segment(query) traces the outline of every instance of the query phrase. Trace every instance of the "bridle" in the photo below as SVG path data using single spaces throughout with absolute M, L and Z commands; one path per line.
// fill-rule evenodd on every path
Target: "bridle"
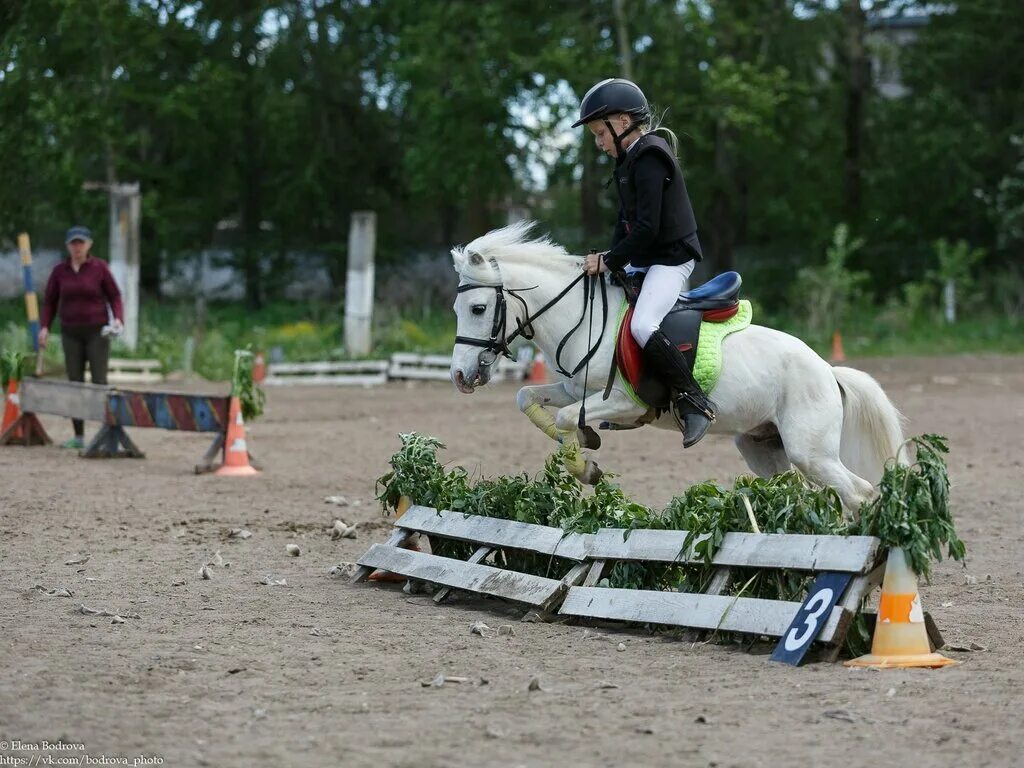
M 456 291 L 460 294 L 471 290 L 484 289 L 494 290 L 496 295 L 496 306 L 489 339 L 460 336 L 455 336 L 455 343 L 479 347 L 493 355 L 485 362 L 482 355 L 480 364 L 485 367 L 492 365 L 499 355 L 514 359 L 509 348 L 510 343 L 520 336 L 526 340 L 533 340 L 535 333 L 532 323 L 563 299 L 581 280 L 584 284 L 583 311 L 579 321 L 562 339 L 557 348 L 555 363 L 557 372 L 571 379 L 593 358 L 601 344 L 608 317 L 608 300 L 606 283 L 599 275 L 590 275 L 584 272 L 573 280 L 550 301 L 531 315 L 527 302 L 518 294 L 538 287 L 515 289 L 504 288 L 503 284 L 469 283 L 460 284 Z M 561 363 L 562 352 L 567 342 L 582 325 L 589 306 L 592 317 L 595 290 L 600 283 L 603 307 L 602 331 L 596 344 L 589 346 L 587 353 L 570 372 Z M 517 328 L 507 335 L 507 310 L 506 293 L 522 305 L 525 321 L 516 318 Z

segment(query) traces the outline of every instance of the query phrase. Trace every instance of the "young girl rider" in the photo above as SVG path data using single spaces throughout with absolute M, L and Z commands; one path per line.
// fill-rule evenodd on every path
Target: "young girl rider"
M 646 98 L 636 83 L 617 78 L 600 81 L 585 94 L 580 107 L 580 118 L 572 126 L 585 125 L 593 134 L 598 148 L 615 158 L 614 182 L 622 201 L 610 251 L 588 256 L 584 270 L 593 275 L 607 270 L 647 273 L 633 313 L 630 331 L 643 350 L 645 364 L 671 386 L 673 410 L 683 432 L 685 449 L 700 441 L 715 419 L 715 407 L 698 385 L 684 356 L 659 328 L 664 318 L 673 307 L 695 265 L 702 257 L 695 218 L 675 151 L 676 137 L 669 131 L 672 144 L 651 132 L 652 115 Z

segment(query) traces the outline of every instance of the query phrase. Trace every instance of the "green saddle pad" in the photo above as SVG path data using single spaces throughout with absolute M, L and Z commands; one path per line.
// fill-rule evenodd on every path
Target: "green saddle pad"
M 728 335 L 746 328 L 752 323 L 752 306 L 748 300 L 740 300 L 737 314 L 724 322 L 702 322 L 693 371 L 695 378 L 705 393 L 710 393 L 716 385 L 720 376 L 722 367 L 722 342 Z

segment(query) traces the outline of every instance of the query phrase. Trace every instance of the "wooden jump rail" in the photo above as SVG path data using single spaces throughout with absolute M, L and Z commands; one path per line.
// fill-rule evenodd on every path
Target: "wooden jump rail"
M 389 360 L 297 362 L 270 364 L 264 384 L 270 386 L 302 385 L 375 386 L 391 380 L 449 381 L 452 357 L 444 355 L 427 355 L 412 353 L 393 353 Z M 528 372 L 528 363 L 500 358 L 494 364 L 492 381 L 522 381 Z
M 449 381 L 452 362 L 451 356 L 441 355 L 423 355 L 412 353 L 395 353 L 391 355 L 387 378 L 394 380 L 416 380 Z M 494 363 L 492 381 L 522 381 L 526 376 L 528 364 L 499 357 Z
M 687 531 L 601 529 L 595 536 L 589 554 L 592 566 L 582 586 L 571 588 L 559 611 L 563 615 L 677 626 L 701 630 L 718 630 L 772 637 L 786 636 L 808 601 L 824 588 L 835 599 L 794 636 L 798 639 L 812 630 L 814 639 L 828 647 L 830 659 L 837 657 L 847 633 L 866 595 L 881 583 L 884 572 L 884 557 L 878 538 L 863 536 L 840 537 L 827 535 L 727 533 L 713 558 L 716 569 L 705 593 L 691 593 L 603 588 L 595 586 L 613 562 L 652 562 L 668 564 L 698 564 L 704 561 L 693 551 L 701 537 L 684 552 Z M 812 585 L 804 603 L 725 595 L 733 580 L 734 568 L 793 571 L 827 575 L 830 586 Z M 801 648 L 806 653 L 810 641 Z
M 569 586 L 582 580 L 588 570 L 584 561 L 589 543 L 589 536 L 577 534 L 565 535 L 560 529 L 499 519 L 468 515 L 414 505 L 395 523 L 396 529 L 387 543 L 373 545 L 358 561 L 359 568 L 353 577 L 353 583 L 363 582 L 376 568 L 442 586 L 433 599 L 440 603 L 454 589 L 503 598 L 528 605 L 541 611 L 551 611 L 561 600 Z M 505 549 L 520 550 L 576 562 L 561 579 L 535 576 L 483 564 L 485 558 Z M 427 535 L 431 539 L 448 539 L 475 544 L 477 548 L 467 562 L 400 548 L 415 533 Z
M 329 385 L 372 386 L 386 383 L 389 363 L 383 360 L 370 360 L 368 361 L 340 361 L 277 363 L 270 364 L 266 378 L 262 384 L 269 386 L 294 385 Z
M 213 442 L 195 469 L 197 473 L 215 470 L 214 458 L 223 448 L 227 430 L 229 397 L 128 390 L 102 385 L 27 378 L 21 382 L 21 421 L 41 430 L 36 413 L 101 422 L 101 428 L 80 455 L 85 458 L 145 458 L 144 454 L 128 436 L 125 427 L 158 428 L 179 431 L 215 433 Z M 6 444 L 4 438 L 16 431 L 17 421 L 0 439 L 0 445 Z M 50 439 L 42 432 L 46 443 Z
M 395 531 L 385 544 L 374 544 L 359 560 L 353 584 L 365 580 L 375 568 L 441 586 L 434 599 L 440 603 L 453 588 L 499 597 L 570 617 L 683 627 L 701 631 L 724 631 L 780 639 L 772 659 L 798 665 L 816 642 L 826 659 L 835 661 L 865 598 L 882 582 L 886 553 L 876 537 L 728 532 L 712 560 L 715 570 L 705 593 L 623 589 L 596 586 L 615 562 L 635 562 L 700 565 L 703 561 L 694 551 L 702 536 L 686 548 L 687 531 L 602 529 L 593 535 L 565 534 L 561 529 L 414 506 L 395 522 Z M 803 602 L 763 599 L 726 594 L 738 568 L 793 571 L 816 577 Z M 506 548 L 561 558 L 574 563 L 561 578 L 545 578 L 486 565 L 483 561 Z M 477 546 L 467 562 L 400 548 L 417 532 L 434 539 L 456 540 Z M 926 615 L 930 638 L 941 648 L 941 636 Z

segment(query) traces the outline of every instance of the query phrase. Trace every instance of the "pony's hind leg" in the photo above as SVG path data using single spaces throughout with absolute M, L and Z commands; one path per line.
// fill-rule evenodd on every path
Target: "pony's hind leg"
M 842 463 L 839 452 L 842 421 L 842 415 L 840 409 L 833 420 L 824 420 L 815 417 L 815 413 L 805 413 L 799 418 L 783 419 L 780 425 L 780 434 L 789 460 L 812 482 L 834 488 L 838 494 L 846 510 L 856 518 L 862 505 L 873 497 L 874 489 L 871 483 L 852 472 Z
M 787 471 L 791 469 L 791 464 L 778 431 L 772 423 L 743 434 L 737 435 L 735 439 L 736 446 L 751 470 L 760 477 L 768 478 Z
M 810 479 L 816 483 L 834 488 L 839 495 L 845 509 L 856 519 L 863 504 L 873 498 L 875 491 L 870 483 L 847 469 L 838 458 L 821 458 L 811 461 L 794 461 L 795 465 Z

